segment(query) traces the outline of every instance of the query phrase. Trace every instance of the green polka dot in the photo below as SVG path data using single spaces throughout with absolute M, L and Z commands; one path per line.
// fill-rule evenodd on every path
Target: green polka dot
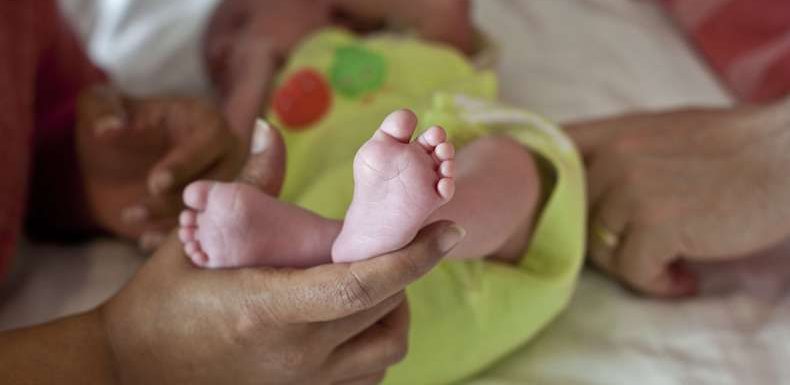
M 358 45 L 352 45 L 339 48 L 336 51 L 334 61 L 330 70 L 330 80 L 332 85 L 339 94 L 349 98 L 358 98 L 381 88 L 385 84 L 387 69 L 386 59 L 381 55 Z

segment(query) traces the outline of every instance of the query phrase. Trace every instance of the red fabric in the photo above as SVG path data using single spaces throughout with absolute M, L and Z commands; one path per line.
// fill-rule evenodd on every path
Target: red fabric
M 740 99 L 751 102 L 764 102 L 778 99 L 790 94 L 790 1 L 786 0 L 664 0 L 670 10 L 709 62 L 714 70 L 718 72 L 723 80 Z
M 26 0 L 22 1 L 0 1 L 0 100 L 0 192 L 0 282 L 6 274 L 10 260 L 15 252 L 27 203 L 28 186 L 35 178 L 28 177 L 33 170 L 44 171 L 56 176 L 64 188 L 44 192 L 51 197 L 63 192 L 67 195 L 74 193 L 79 184 L 73 142 L 74 103 L 78 91 L 83 87 L 104 79 L 102 73 L 89 63 L 73 34 L 61 18 L 53 0 Z M 41 154 L 41 159 L 33 157 Z

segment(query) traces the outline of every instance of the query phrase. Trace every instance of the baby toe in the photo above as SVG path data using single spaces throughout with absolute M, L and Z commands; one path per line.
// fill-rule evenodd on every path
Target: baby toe
M 448 161 L 454 159 L 455 155 L 455 150 L 453 145 L 447 142 L 439 144 L 436 148 L 434 152 L 437 159 L 441 161 Z
M 195 228 L 193 228 L 181 227 L 178 232 L 178 235 L 181 242 L 186 245 L 187 244 L 195 241 L 196 239 Z
M 428 151 L 433 151 L 439 145 L 447 140 L 447 136 L 445 130 L 438 126 L 433 126 L 421 135 L 418 139 L 418 141 L 422 147 Z
M 192 256 L 198 252 L 201 251 L 199 244 L 196 240 L 192 239 L 184 242 L 184 251 L 187 255 L 191 257 Z
M 446 201 L 451 200 L 455 193 L 455 181 L 451 178 L 442 178 L 437 184 L 437 191 L 440 196 Z
M 456 165 L 454 160 L 449 160 L 441 163 L 439 167 L 439 172 L 441 177 L 446 178 L 451 178 L 455 177 L 456 169 Z
M 189 227 L 197 227 L 197 212 L 190 210 L 183 210 L 179 217 L 179 225 L 184 228 Z
M 209 260 L 208 256 L 203 252 L 199 250 L 197 250 L 197 251 L 189 255 L 190 258 L 194 264 L 200 267 L 207 267 Z

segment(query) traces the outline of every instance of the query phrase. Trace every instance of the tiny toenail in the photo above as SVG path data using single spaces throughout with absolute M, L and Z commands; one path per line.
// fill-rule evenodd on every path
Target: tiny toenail
M 121 214 L 121 218 L 123 222 L 128 223 L 140 223 L 145 221 L 149 217 L 149 212 L 147 208 L 142 206 L 134 206 L 122 210 Z
M 270 138 L 271 134 L 272 128 L 266 121 L 262 119 L 258 119 L 256 122 L 253 137 L 251 149 L 251 154 L 255 155 L 264 152 L 270 146 L 271 142 Z
M 115 116 L 107 116 L 98 119 L 94 126 L 95 134 L 98 136 L 105 134 L 109 132 L 118 130 L 123 128 L 123 124 L 122 120 Z
M 447 161 L 442 163 L 441 168 L 441 174 L 446 177 L 452 177 L 454 173 L 454 163 L 450 161 Z

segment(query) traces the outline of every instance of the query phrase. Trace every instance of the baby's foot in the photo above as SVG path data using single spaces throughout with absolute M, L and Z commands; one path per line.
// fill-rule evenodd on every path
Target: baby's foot
M 452 198 L 455 187 L 453 179 L 454 165 L 454 147 L 446 141 L 446 133 L 442 128 L 433 127 L 415 141 L 409 142 L 417 124 L 417 118 L 411 111 L 401 110 L 388 116 L 374 136 L 358 151 L 354 164 L 355 190 L 353 200 L 346 216 L 342 231 L 333 245 L 332 254 L 334 262 L 352 262 L 400 249 L 411 242 L 433 212 Z
M 187 187 L 184 193 L 184 201 L 188 209 L 181 214 L 179 235 L 186 253 L 197 266 L 211 268 L 227 268 L 257 266 L 288 267 L 305 267 L 328 263 L 328 252 L 340 226 L 339 222 L 327 220 L 307 211 L 280 201 L 247 184 L 239 183 L 196 182 Z

